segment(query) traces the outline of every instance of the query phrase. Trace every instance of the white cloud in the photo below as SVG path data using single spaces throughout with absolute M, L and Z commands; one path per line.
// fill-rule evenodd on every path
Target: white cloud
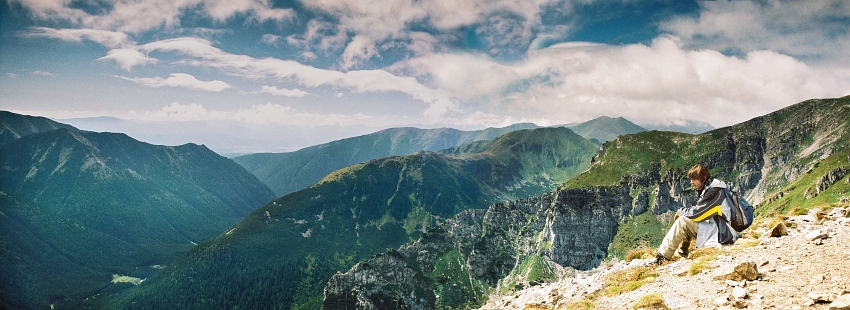
M 166 86 L 173 87 L 181 87 L 214 92 L 218 92 L 233 87 L 225 82 L 217 80 L 211 81 L 201 81 L 191 75 L 183 73 L 174 73 L 165 79 L 159 77 L 149 78 L 137 78 L 119 77 L 119 78 L 131 81 L 143 85 L 157 88 Z
M 452 96 L 467 100 L 497 92 L 522 78 L 515 68 L 500 64 L 485 56 L 470 54 L 431 54 L 395 64 L 393 70 L 409 72 L 415 76 L 433 81 L 435 87 L 445 91 Z
M 49 72 L 40 70 L 36 70 L 31 73 L 32 75 L 49 76 L 56 76 L 56 74 Z
M 523 54 L 526 48 L 533 38 L 531 21 L 519 19 L 512 16 L 495 15 L 488 18 L 487 23 L 476 30 L 477 34 L 482 37 L 490 55 Z
M 349 69 L 356 66 L 364 60 L 367 60 L 379 54 L 375 45 L 375 42 L 368 38 L 363 36 L 355 36 L 352 40 L 346 47 L 342 55 L 342 61 L 341 65 L 343 69 Z
M 21 36 L 28 37 L 39 37 L 50 38 L 72 42 L 81 42 L 85 39 L 89 40 L 110 48 L 119 48 L 134 45 L 125 33 L 101 30 L 93 29 L 57 29 L 45 27 L 34 27 L 26 31 L 20 33 Z
M 439 34 L 448 34 L 451 38 L 445 38 L 451 41 L 459 40 L 457 31 L 464 27 L 472 27 L 486 44 L 491 55 L 521 55 L 533 38 L 534 31 L 541 26 L 540 15 L 544 9 L 548 11 L 570 12 L 570 1 L 556 0 L 515 1 L 511 0 L 471 0 L 467 1 L 417 0 L 384 1 L 356 0 L 348 1 L 318 0 L 305 3 L 307 7 L 333 16 L 339 23 L 337 33 L 353 33 L 352 40 L 343 42 L 347 45 L 340 64 L 344 69 L 356 67 L 362 62 L 373 57 L 380 57 L 379 47 L 388 41 L 396 42 L 418 55 L 427 50 L 420 43 L 421 35 L 415 35 L 411 25 L 424 25 L 434 29 Z M 305 36 L 309 37 L 317 28 L 308 28 Z
M 121 68 L 127 71 L 132 71 L 132 68 L 139 65 L 154 64 L 158 62 L 158 59 L 151 58 L 135 49 L 115 49 L 108 51 L 107 55 L 98 59 L 99 60 L 112 60 L 119 64 Z
M 205 0 L 204 5 L 209 15 L 218 21 L 223 21 L 236 14 L 249 12 L 253 13 L 253 17 L 260 21 L 273 20 L 284 20 L 294 17 L 294 12 L 290 9 L 277 9 L 273 8 L 269 0 L 245 1 L 219 0 Z
M 616 46 L 594 45 L 557 45 L 532 54 L 529 60 L 517 67 L 518 73 L 527 68 L 530 73 L 541 74 L 543 82 L 533 83 L 525 90 L 509 97 L 508 102 L 521 103 L 525 109 L 531 109 L 539 115 L 563 115 L 574 120 L 585 120 L 602 114 L 625 117 L 633 121 L 647 123 L 684 119 L 705 121 L 718 126 L 732 125 L 758 115 L 765 114 L 805 99 L 842 96 L 850 90 L 846 85 L 847 79 L 832 71 L 819 70 L 791 57 L 770 51 L 754 51 L 741 58 L 727 56 L 713 50 L 689 50 L 682 48 L 676 38 L 658 38 L 650 46 L 638 45 Z M 534 79 L 534 74 L 520 73 L 526 79 Z M 535 68 L 549 68 L 545 72 Z
M 407 94 L 430 105 L 427 115 L 431 117 L 436 117 L 446 112 L 453 111 L 455 105 L 449 96 L 441 91 L 429 88 L 418 82 L 415 78 L 409 77 L 397 76 L 383 70 L 363 70 L 344 72 L 321 69 L 301 64 L 294 61 L 271 58 L 259 59 L 244 55 L 238 55 L 230 54 L 212 46 L 210 41 L 194 38 L 179 38 L 149 43 L 139 46 L 140 50 L 147 52 L 158 51 L 169 51 L 195 58 L 187 61 L 188 64 L 216 68 L 228 73 L 244 77 L 257 79 L 270 78 L 292 81 L 307 87 L 330 86 L 347 88 L 359 93 L 374 92 L 399 92 Z
M 850 62 L 850 53 L 845 53 L 850 47 L 850 36 L 847 36 L 847 21 L 850 17 L 850 2 L 842 0 L 826 0 L 794 1 L 776 0 L 760 2 L 752 1 L 720 1 L 699 1 L 701 10 L 698 17 L 680 17 L 660 24 L 662 29 L 682 38 L 687 46 L 694 48 L 709 48 L 720 51 L 737 51 L 746 52 L 758 50 L 771 50 L 797 57 L 811 63 L 829 64 Z
M 348 39 L 348 34 L 342 25 L 314 19 L 307 22 L 305 33 L 291 35 L 286 37 L 286 42 L 290 45 L 302 50 L 302 58 L 312 60 L 317 58 L 317 53 L 328 55 L 341 51 L 345 46 Z
M 728 56 L 713 50 L 688 50 L 674 37 L 660 37 L 649 46 L 640 44 L 617 46 L 579 42 L 560 44 L 530 52 L 524 61 L 511 65 L 501 64 L 483 55 L 461 54 L 435 54 L 408 60 L 393 67 L 394 72 L 407 72 L 452 97 L 462 99 L 463 104 L 455 108 L 470 116 L 452 121 L 464 125 L 477 121 L 489 126 L 500 125 L 498 119 L 534 122 L 538 124 L 555 124 L 587 120 L 601 115 L 622 116 L 639 123 L 662 123 L 685 120 L 700 120 L 719 126 L 732 125 L 807 99 L 845 96 L 850 90 L 850 77 L 845 69 L 830 70 L 813 67 L 792 57 L 771 51 L 752 51 L 741 57 Z
M 277 42 L 283 39 L 281 36 L 279 36 L 271 34 L 264 34 L 261 38 L 261 42 L 273 45 L 277 45 Z
M 258 93 L 263 93 L 270 94 L 274 96 L 295 97 L 303 97 L 309 94 L 308 92 L 298 89 L 280 89 L 274 86 L 270 86 L 264 85 Z
M 81 27 L 116 31 L 128 33 L 139 33 L 161 27 L 172 28 L 180 25 L 180 19 L 183 13 L 195 8 L 202 8 L 202 12 L 218 21 L 224 21 L 238 14 L 249 14 L 250 17 L 262 22 L 271 20 L 278 21 L 288 20 L 294 16 L 294 12 L 290 9 L 281 9 L 273 8 L 269 0 L 249 0 L 237 1 L 215 0 L 119 0 L 105 4 L 101 8 L 105 14 L 91 14 L 79 9 L 72 8 L 72 1 L 58 0 L 10 0 L 10 4 L 15 2 L 28 9 L 33 16 L 44 20 L 68 22 Z

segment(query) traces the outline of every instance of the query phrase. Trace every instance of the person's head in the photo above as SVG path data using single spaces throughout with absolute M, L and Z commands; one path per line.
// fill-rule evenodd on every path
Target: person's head
M 691 168 L 688 172 L 688 177 L 692 186 L 697 189 L 702 189 L 705 185 L 705 184 L 711 176 L 709 171 L 704 165 L 698 164 Z

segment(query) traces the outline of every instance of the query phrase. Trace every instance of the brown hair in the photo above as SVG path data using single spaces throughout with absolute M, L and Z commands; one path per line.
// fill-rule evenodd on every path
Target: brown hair
M 694 180 L 698 180 L 702 182 L 706 182 L 710 177 L 711 179 L 711 174 L 707 168 L 701 164 L 697 164 L 691 168 L 688 172 L 688 178 Z

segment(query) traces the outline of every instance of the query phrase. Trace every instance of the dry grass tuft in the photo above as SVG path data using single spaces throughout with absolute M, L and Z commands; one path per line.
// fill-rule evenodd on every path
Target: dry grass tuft
M 559 310 L 586 310 L 595 309 L 595 303 L 589 298 L 587 298 L 582 300 L 570 303 L 565 306 L 558 309 Z
M 656 249 L 650 247 L 645 245 L 642 245 L 637 248 L 631 250 L 626 254 L 625 261 L 630 262 L 635 259 L 644 259 L 651 258 L 655 257 L 656 253 Z
M 710 247 L 707 247 L 698 249 L 691 253 L 690 258 L 694 260 L 694 261 L 688 271 L 688 274 L 691 275 L 699 274 L 705 270 L 713 268 L 711 262 L 715 260 L 724 252 L 721 250 L 716 248 Z
M 664 304 L 663 298 L 660 293 L 653 293 L 642 296 L 633 306 L 632 309 L 643 309 L 666 310 L 670 310 L 670 308 Z
M 652 267 L 646 266 L 640 266 L 642 267 L 633 268 L 610 274 L 605 277 L 604 292 L 605 296 L 615 296 L 635 290 L 648 283 L 654 282 L 658 274 Z

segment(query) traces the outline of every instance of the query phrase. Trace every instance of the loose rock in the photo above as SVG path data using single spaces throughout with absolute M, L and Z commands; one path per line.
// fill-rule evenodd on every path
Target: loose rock
M 772 237 L 779 237 L 783 236 L 788 235 L 788 231 L 787 228 L 783 222 L 780 222 L 770 229 L 770 231 L 767 235 L 767 236 Z
M 809 299 L 810 299 L 816 303 L 821 302 L 831 302 L 834 300 L 834 296 L 830 294 L 819 292 L 811 292 L 806 295 Z
M 828 310 L 850 310 L 850 294 L 844 294 L 835 299 L 829 306 Z
M 845 217 L 847 214 L 847 210 L 846 210 L 842 208 L 834 208 L 827 216 L 832 219 Z
M 736 299 L 742 299 L 746 298 L 748 294 L 747 290 L 741 287 L 735 287 L 732 292 L 732 296 Z
M 735 281 L 748 280 L 752 281 L 757 279 L 759 275 L 755 262 L 745 262 L 736 266 L 728 265 L 721 267 L 715 272 L 714 280 L 730 280 Z
M 828 233 L 826 231 L 822 230 L 816 230 L 810 232 L 806 234 L 806 239 L 810 241 L 812 241 L 820 239 L 825 239 L 828 237 Z

